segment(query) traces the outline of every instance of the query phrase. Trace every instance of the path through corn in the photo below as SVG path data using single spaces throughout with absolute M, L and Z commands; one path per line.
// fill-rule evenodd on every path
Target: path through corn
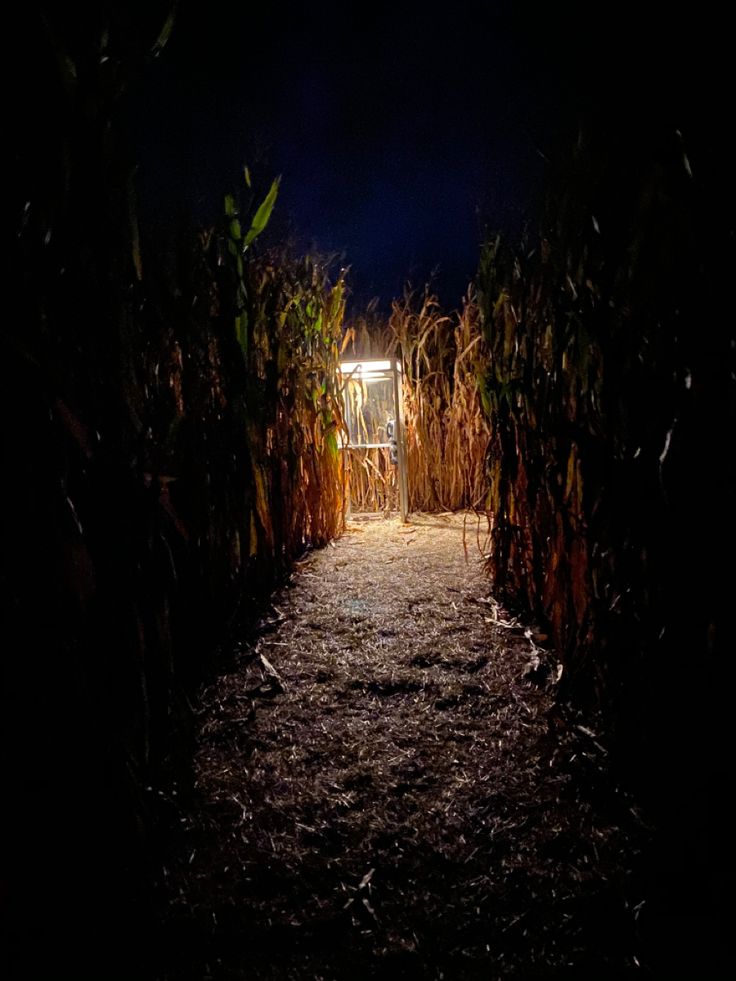
M 446 979 L 639 977 L 636 926 L 638 886 L 630 871 L 643 832 L 634 808 L 607 780 L 605 749 L 590 728 L 562 718 L 552 706 L 556 661 L 543 653 L 536 671 L 535 641 L 491 599 L 481 560 L 484 532 L 472 516 L 416 516 L 409 525 L 381 518 L 356 522 L 334 546 L 308 555 L 255 637 L 239 644 L 234 669 L 202 694 L 194 797 L 181 814 L 182 832 L 167 858 L 163 891 L 165 950 L 161 979 L 324 979 L 387 978 Z

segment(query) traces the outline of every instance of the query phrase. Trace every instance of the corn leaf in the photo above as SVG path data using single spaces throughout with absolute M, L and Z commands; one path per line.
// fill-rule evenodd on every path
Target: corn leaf
M 270 219 L 278 194 L 280 182 L 280 178 L 276 178 L 273 182 L 265 198 L 257 210 L 252 220 L 250 228 L 245 237 L 244 244 L 244 248 L 247 248 L 266 227 Z

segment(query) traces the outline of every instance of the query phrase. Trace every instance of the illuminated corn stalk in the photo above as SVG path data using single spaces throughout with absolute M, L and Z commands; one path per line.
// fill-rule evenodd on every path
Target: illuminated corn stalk
M 480 275 L 483 321 L 491 353 L 482 391 L 483 404 L 491 419 L 493 434 L 490 450 L 490 507 L 494 516 L 489 567 L 498 591 L 521 601 L 549 624 L 562 649 L 584 641 L 590 626 L 589 606 L 590 586 L 589 549 L 585 533 L 589 511 L 594 499 L 584 481 L 580 447 L 585 438 L 578 425 L 585 417 L 594 428 L 599 409 L 597 399 L 602 354 L 570 303 L 575 289 L 555 289 L 548 267 L 518 255 L 505 267 L 499 259 L 498 243 L 491 243 L 484 252 Z
M 307 544 L 324 544 L 341 531 L 343 519 L 343 473 L 337 438 L 343 427 L 341 402 L 337 373 L 344 304 L 344 282 L 341 276 L 331 284 L 322 265 L 308 257 L 297 261 L 273 256 L 256 264 L 251 277 L 249 318 L 252 323 L 251 380 L 253 406 L 258 409 L 250 435 L 254 466 L 260 469 L 252 523 L 258 540 L 251 546 L 259 549 L 261 540 L 274 556 L 299 554 Z

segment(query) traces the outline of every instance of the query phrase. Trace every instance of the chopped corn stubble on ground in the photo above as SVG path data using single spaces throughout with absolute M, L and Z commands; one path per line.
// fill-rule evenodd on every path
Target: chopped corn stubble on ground
M 409 524 L 381 517 L 350 521 L 347 533 L 331 547 L 307 555 L 256 635 L 239 643 L 234 669 L 202 693 L 193 800 L 182 807 L 181 834 L 172 844 L 162 879 L 162 916 L 168 948 L 163 978 L 333 979 L 371 977 L 446 978 L 642 977 L 637 946 L 638 886 L 632 868 L 647 836 L 635 809 L 606 775 L 606 750 L 594 730 L 553 707 L 560 669 L 541 636 L 521 624 L 493 600 L 481 566 L 487 524 L 473 515 L 415 515 Z

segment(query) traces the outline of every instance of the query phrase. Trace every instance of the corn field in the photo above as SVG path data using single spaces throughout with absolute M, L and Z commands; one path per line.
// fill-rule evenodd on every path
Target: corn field
M 565 667 L 559 694 L 599 713 L 603 726 L 642 753 L 670 791 L 662 796 L 686 840 L 697 823 L 705 740 L 692 741 L 712 711 L 716 655 L 730 640 L 732 481 L 729 470 L 736 419 L 736 345 L 730 299 L 735 237 L 723 188 L 733 180 L 703 134 L 691 165 L 679 130 L 598 144 L 581 140 L 560 176 L 538 236 L 514 250 L 491 238 L 461 309 L 447 315 L 431 292 L 405 294 L 384 317 L 374 308 L 346 323 L 347 282 L 320 260 L 265 244 L 280 182 L 256 188 L 247 169 L 211 229 L 187 220 L 161 228 L 138 205 L 126 121 L 130 89 L 169 41 L 175 4 L 145 11 L 114 4 L 66 21 L 49 9 L 34 19 L 39 36 L 18 32 L 29 106 L 11 131 L 9 314 L 3 324 L 5 455 L 2 693 L 10 843 L 23 842 L 9 861 L 21 953 L 35 948 L 42 918 L 54 952 L 83 930 L 114 957 L 146 930 L 141 900 L 150 856 L 176 809 L 159 789 L 174 772 L 186 793 L 193 728 L 192 695 L 211 671 L 224 670 L 219 646 L 234 626 L 252 625 L 300 555 L 343 531 L 348 492 L 356 512 L 397 508 L 396 469 L 388 449 L 343 450 L 346 430 L 339 360 L 395 356 L 403 367 L 410 511 L 479 509 L 493 521 L 487 568 L 496 594 L 547 627 Z M 129 920 L 109 915 L 116 900 Z M 67 905 L 70 882 L 81 899 Z
M 217 645 L 236 619 L 246 623 L 259 616 L 272 589 L 306 548 L 324 544 L 342 528 L 341 402 L 335 380 L 344 306 L 344 283 L 315 260 L 256 249 L 278 198 L 278 181 L 256 191 L 247 174 L 238 191 L 224 196 L 222 219 L 214 229 L 156 230 L 136 205 L 129 154 L 119 126 L 129 81 L 165 42 L 171 23 L 158 24 L 152 10 L 135 29 L 102 10 L 78 31 L 72 21 L 40 38 L 31 55 L 40 87 L 36 112 L 27 118 L 12 188 L 16 224 L 11 269 L 20 315 L 3 328 L 7 376 L 3 416 L 11 421 L 7 450 L 14 475 L 7 506 L 3 607 L 8 633 L 25 639 L 26 652 L 3 658 L 3 697 L 17 834 L 36 828 L 33 859 L 24 881 L 77 882 L 77 895 L 89 898 L 89 908 L 72 910 L 95 931 L 111 930 L 92 897 L 113 897 L 134 911 L 149 838 L 166 804 L 147 789 L 189 752 L 192 712 L 188 697 L 216 660 Z M 45 799 L 64 800 L 53 835 L 37 828 Z M 114 858 L 103 867 L 93 857 L 96 836 Z M 115 74 L 95 46 L 109 43 L 115 48 Z M 41 775 L 37 761 L 49 753 L 60 762 Z M 33 701 L 33 735 L 29 739 L 29 702 Z
M 716 211 L 709 208 L 706 186 L 692 183 L 674 138 L 662 158 L 648 159 L 640 145 L 602 146 L 591 139 L 580 142 L 559 179 L 540 239 L 512 251 L 495 239 L 484 248 L 478 281 L 481 322 L 490 354 L 481 395 L 490 419 L 490 507 L 494 520 L 488 569 L 499 594 L 530 611 L 552 631 L 553 643 L 566 656 L 564 690 L 615 719 L 620 733 L 653 734 L 664 716 L 687 711 L 686 692 L 663 663 L 678 664 L 675 674 L 685 672 L 690 657 L 708 659 L 718 614 L 711 545 L 698 529 L 698 501 L 724 502 L 728 492 L 716 449 L 734 422 L 734 387 L 728 379 L 729 343 L 718 308 L 718 274 L 728 250 Z M 724 248 L 705 266 L 699 251 L 706 226 Z M 685 607 L 699 611 L 688 623 L 686 643 L 680 615 Z

